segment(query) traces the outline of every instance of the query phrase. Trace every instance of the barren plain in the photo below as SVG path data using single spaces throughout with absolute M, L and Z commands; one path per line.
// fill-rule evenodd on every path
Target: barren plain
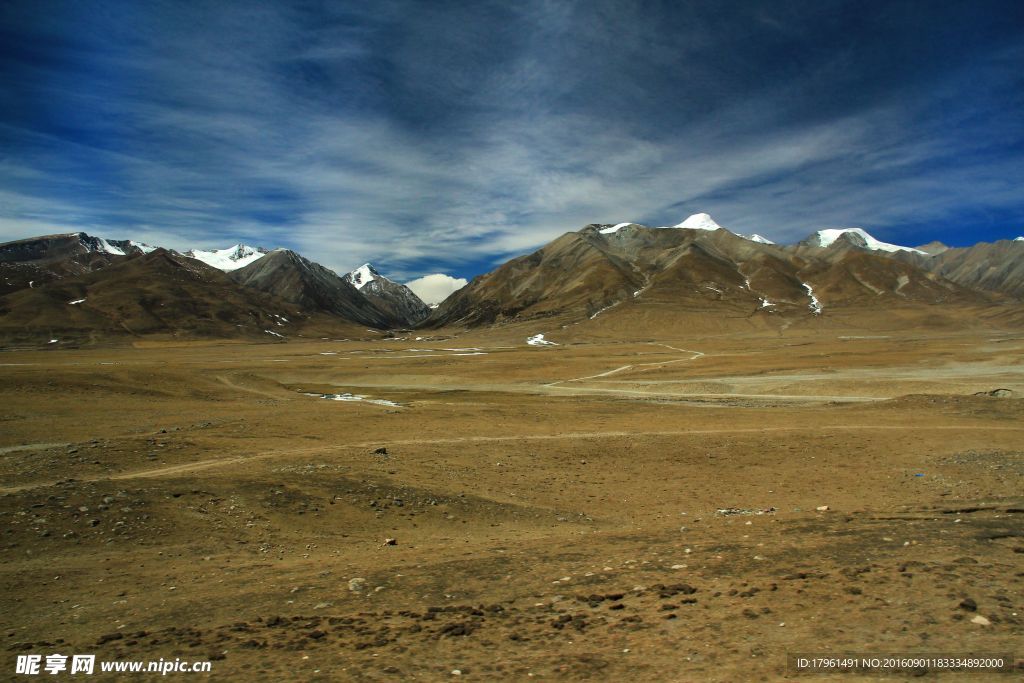
M 0 522 L 3 642 L 10 668 L 20 652 L 90 652 L 107 659 L 213 659 L 213 680 L 754 680 L 807 679 L 787 665 L 792 653 L 1001 653 L 1021 655 L 1024 530 L 1024 336 L 997 332 L 850 333 L 822 330 L 686 336 L 681 333 L 623 342 L 555 329 L 546 335 L 558 346 L 527 346 L 534 329 L 512 328 L 457 336 L 252 344 L 149 344 L 107 349 L 10 351 L 0 355 Z M 975 674 L 943 674 L 942 680 L 980 680 Z

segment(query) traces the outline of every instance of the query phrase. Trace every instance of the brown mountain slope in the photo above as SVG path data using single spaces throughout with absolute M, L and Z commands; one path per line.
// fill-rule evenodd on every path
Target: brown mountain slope
M 965 248 L 951 248 L 932 257 L 924 266 L 941 276 L 965 286 L 1008 294 L 1020 298 L 1024 298 L 1024 241 L 1001 240 L 994 243 L 981 243 Z
M 126 259 L 97 271 L 64 278 L 39 287 L 19 290 L 0 298 L 0 336 L 6 344 L 46 344 L 54 338 L 57 345 L 152 338 L 183 339 L 242 338 L 269 340 L 283 339 L 301 329 L 311 334 L 329 330 L 342 334 L 350 329 L 326 318 L 305 316 L 294 306 L 260 292 L 239 287 L 222 272 L 191 259 L 161 249 L 148 254 Z
M 609 316 L 624 317 L 628 309 L 646 306 L 648 319 L 656 309 L 682 325 L 685 318 L 717 318 L 715 329 L 733 319 L 740 326 L 793 323 L 794 319 L 828 317 L 836 310 L 871 312 L 902 307 L 955 306 L 988 306 L 997 302 L 993 296 L 963 287 L 905 261 L 846 242 L 830 248 L 785 247 L 748 240 L 725 230 L 654 229 L 632 224 L 614 231 L 602 232 L 608 226 L 592 225 L 561 237 L 532 254 L 511 261 L 472 282 L 443 303 L 427 322 L 427 326 L 485 324 L 559 316 L 570 322 Z
M 395 327 L 408 327 L 413 326 L 424 320 L 430 313 L 431 309 L 410 289 L 381 275 L 371 264 L 367 263 L 356 270 L 346 274 L 341 279 L 357 288 L 360 293 L 388 316 L 391 325 Z
M 0 244 L 0 295 L 21 289 L 28 288 L 66 277 L 81 275 L 144 253 L 139 244 L 125 240 L 105 240 L 82 232 L 41 236 Z
M 578 310 L 582 313 L 592 314 L 613 300 L 628 296 L 645 284 L 642 276 L 633 270 L 626 261 L 610 253 L 591 235 L 582 231 L 578 233 L 566 233 L 533 254 L 513 259 L 491 272 L 478 277 L 443 302 L 425 324 L 457 324 L 476 325 L 497 322 L 522 315 L 537 316 L 553 315 L 567 309 Z
M 235 282 L 247 288 L 267 293 L 296 305 L 308 313 L 327 313 L 348 321 L 382 329 L 393 326 L 396 321 L 366 298 L 352 285 L 330 270 L 305 258 L 290 250 L 277 249 L 251 264 L 230 273 L 228 277 Z

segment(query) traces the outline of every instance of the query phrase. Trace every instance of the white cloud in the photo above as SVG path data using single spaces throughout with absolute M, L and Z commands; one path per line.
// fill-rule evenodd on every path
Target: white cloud
M 454 292 L 467 284 L 467 280 L 463 278 L 457 278 L 444 274 L 437 273 L 423 276 L 404 284 L 426 303 L 431 305 L 439 303 Z

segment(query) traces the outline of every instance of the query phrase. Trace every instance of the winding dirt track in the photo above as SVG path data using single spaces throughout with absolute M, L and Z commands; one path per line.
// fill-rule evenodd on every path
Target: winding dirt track
M 276 450 L 235 457 L 210 459 L 181 464 L 102 476 L 84 477 L 75 481 L 118 481 L 169 476 L 287 456 L 317 455 L 348 450 L 364 450 L 381 446 L 412 445 L 428 445 L 586 439 L 619 438 L 643 436 L 656 437 L 675 437 L 695 435 L 759 433 L 772 432 L 883 431 L 948 430 L 953 431 L 976 430 L 983 431 L 1024 432 L 1024 427 L 965 426 L 959 425 L 941 426 L 887 425 L 868 424 L 864 425 L 825 425 L 715 429 L 639 431 L 577 432 L 556 434 L 454 437 L 449 438 L 384 440 L 334 445 L 326 447 Z M 10 493 L 55 485 L 63 479 L 0 488 L 0 493 Z

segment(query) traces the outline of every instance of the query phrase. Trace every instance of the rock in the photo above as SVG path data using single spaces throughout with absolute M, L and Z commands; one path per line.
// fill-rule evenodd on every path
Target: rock
M 472 633 L 475 629 L 474 625 L 465 621 L 464 623 L 455 623 L 444 626 L 439 633 L 439 637 L 448 636 L 467 636 Z
M 822 505 L 822 506 L 815 507 L 816 511 L 822 512 L 829 511 L 830 509 L 831 508 L 827 505 Z
M 984 626 L 987 626 L 991 624 L 990 620 L 980 615 L 975 615 L 971 620 L 972 623 Z
M 397 545 L 397 540 L 394 538 L 386 538 L 383 544 L 385 546 L 393 546 Z
M 373 451 L 374 454 L 379 455 L 388 455 L 388 452 L 386 447 L 380 447 Z
M 356 577 L 349 580 L 348 585 L 349 590 L 355 592 L 360 592 L 364 590 L 366 582 L 365 578 Z
M 970 598 L 967 598 L 959 603 L 959 607 L 964 610 L 968 611 L 973 612 L 977 611 L 977 606 L 976 601 Z
M 977 392 L 973 395 L 978 396 L 1005 397 L 1011 397 L 1015 394 L 1012 390 L 1005 388 L 998 388 L 988 391 Z

